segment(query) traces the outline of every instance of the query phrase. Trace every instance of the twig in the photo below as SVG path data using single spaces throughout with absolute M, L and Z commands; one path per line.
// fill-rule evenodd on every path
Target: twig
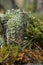
M 43 52 L 42 48 L 35 43 L 34 44 L 41 52 L 42 50 L 42 54 Z

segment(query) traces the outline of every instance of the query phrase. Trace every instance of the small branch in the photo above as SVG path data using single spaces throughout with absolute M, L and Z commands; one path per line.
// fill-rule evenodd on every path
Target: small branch
M 43 52 L 42 48 L 35 43 L 34 44 L 39 50 Z

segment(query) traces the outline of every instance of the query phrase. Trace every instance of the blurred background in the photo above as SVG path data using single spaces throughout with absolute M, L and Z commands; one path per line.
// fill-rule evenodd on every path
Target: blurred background
M 23 9 L 28 12 L 31 12 L 31 15 L 38 17 L 42 20 L 43 20 L 42 15 L 43 17 L 43 0 L 0 0 L 0 13 L 4 13 L 6 10 L 13 9 L 20 9 L 18 8 Z M 39 13 L 40 11 L 40 15 Z
M 9 9 L 15 8 L 13 9 L 18 8 L 23 8 L 28 11 L 34 11 L 32 12 L 38 11 L 43 12 L 43 0 L 0 0 L 0 7 L 3 6 L 6 10 Z

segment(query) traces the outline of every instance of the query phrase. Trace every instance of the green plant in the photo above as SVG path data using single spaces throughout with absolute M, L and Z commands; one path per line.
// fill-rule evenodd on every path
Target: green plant
M 8 57 L 10 61 L 11 60 L 14 59 L 15 62 L 17 56 L 18 56 L 19 51 L 19 47 L 17 45 L 15 46 L 16 45 L 12 46 L 12 45 L 5 46 L 5 45 L 1 47 L 3 48 L 0 48 L 0 63 L 1 63 L 6 61 L 7 63 L 8 59 L 7 61 Z M 9 58 L 11 56 L 13 58 L 11 59 Z M 13 61 L 12 60 L 12 62 L 13 62 Z
M 34 17 L 33 16 L 30 20 L 30 21 L 27 25 L 27 30 L 28 38 L 32 39 L 36 41 L 43 47 L 42 44 L 43 46 L 43 23 L 42 25 L 43 22 L 42 22 L 38 19 Z

